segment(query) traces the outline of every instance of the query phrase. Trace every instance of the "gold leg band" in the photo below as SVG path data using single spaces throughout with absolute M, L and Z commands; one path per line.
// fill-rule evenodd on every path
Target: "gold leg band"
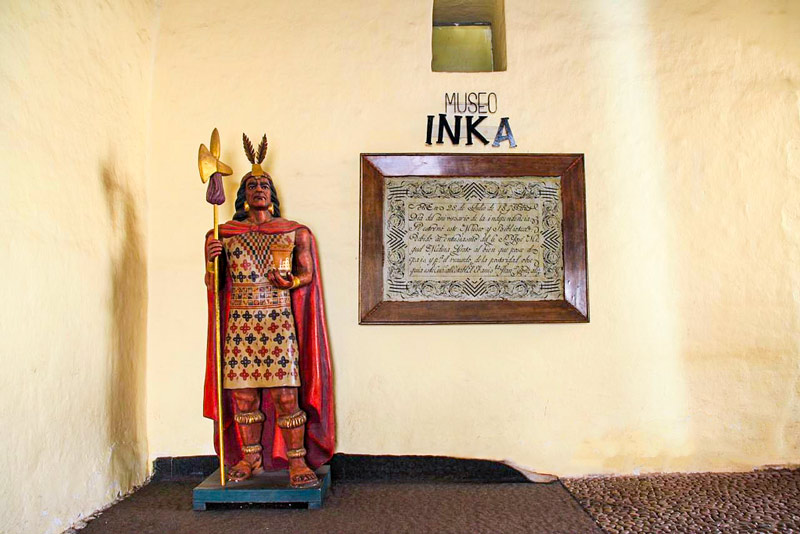
M 263 422 L 265 419 L 265 415 L 260 411 L 257 410 L 252 412 L 245 412 L 235 413 L 234 418 L 235 422 L 241 425 L 247 425 L 259 423 Z
M 277 419 L 277 424 L 280 428 L 287 429 L 297 428 L 303 426 L 307 422 L 307 418 L 306 413 L 302 410 L 300 410 L 295 413 L 291 415 L 286 416 L 282 416 Z
M 258 444 L 255 444 L 251 445 L 243 445 L 242 448 L 242 453 L 245 454 L 253 454 L 260 453 L 263 449 L 262 445 Z
M 307 452 L 305 448 L 300 448 L 298 449 L 293 449 L 287 450 L 287 454 L 288 458 L 301 458 L 306 456 Z

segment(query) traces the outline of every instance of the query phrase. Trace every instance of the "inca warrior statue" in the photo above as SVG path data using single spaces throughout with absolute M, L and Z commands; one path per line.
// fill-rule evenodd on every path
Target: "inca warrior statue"
M 206 274 L 209 308 L 209 328 L 204 403 L 204 416 L 215 420 L 215 446 L 220 455 L 222 483 L 245 480 L 265 470 L 288 469 L 292 487 L 312 487 L 319 483 L 314 469 L 331 459 L 334 449 L 334 418 L 330 358 L 316 248 L 313 235 L 305 225 L 282 218 L 274 181 L 261 167 L 267 152 L 266 134 L 255 151 L 247 136 L 243 135 L 244 149 L 253 169 L 243 176 L 238 189 L 233 220 L 218 226 L 207 234 L 205 244 Z M 204 182 L 210 180 L 206 199 L 215 206 L 224 202 L 221 175 L 232 174 L 230 168 L 219 160 L 219 138 L 215 129 L 210 150 L 200 145 L 200 172 Z

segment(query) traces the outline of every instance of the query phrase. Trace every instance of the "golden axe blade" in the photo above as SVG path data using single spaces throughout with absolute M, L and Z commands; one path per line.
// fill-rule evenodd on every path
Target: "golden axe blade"
M 200 144 L 198 156 L 198 166 L 202 182 L 206 183 L 212 175 L 217 172 L 225 176 L 232 175 L 232 168 L 219 160 L 220 150 L 220 144 L 218 130 L 215 128 L 212 134 L 211 141 L 211 147 L 210 151 L 204 144 Z

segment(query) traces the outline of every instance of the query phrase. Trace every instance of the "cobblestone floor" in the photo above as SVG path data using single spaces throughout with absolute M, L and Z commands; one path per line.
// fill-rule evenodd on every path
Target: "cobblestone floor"
M 800 469 L 735 473 L 672 474 L 571 479 L 561 480 L 564 485 L 604 531 L 611 534 L 646 533 L 718 533 L 733 534 L 768 533 L 789 534 L 800 533 Z

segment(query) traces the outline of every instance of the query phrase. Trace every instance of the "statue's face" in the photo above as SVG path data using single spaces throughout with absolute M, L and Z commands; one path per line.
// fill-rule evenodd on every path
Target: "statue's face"
M 268 178 L 264 176 L 252 177 L 247 180 L 245 187 L 245 195 L 247 203 L 249 204 L 251 208 L 262 209 L 266 209 L 271 201 L 270 183 Z

